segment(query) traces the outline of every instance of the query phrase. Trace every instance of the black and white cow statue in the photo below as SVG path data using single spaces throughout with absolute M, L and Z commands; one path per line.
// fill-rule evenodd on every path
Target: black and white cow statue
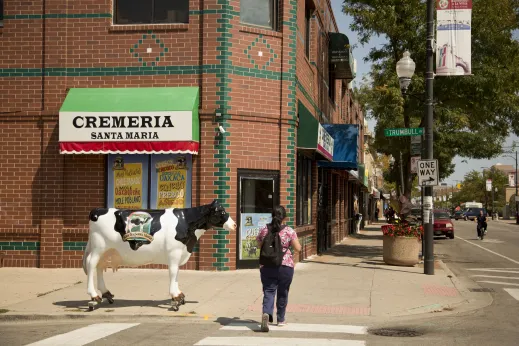
M 185 264 L 189 259 L 196 243 L 206 230 L 216 227 L 222 227 L 229 231 L 236 231 L 236 224 L 218 201 L 214 200 L 211 204 L 198 207 L 181 209 L 143 210 L 133 210 L 108 208 L 98 208 L 90 211 L 89 236 L 83 259 L 83 268 L 87 277 L 87 291 L 92 300 L 89 304 L 90 311 L 105 297 L 110 303 L 114 302 L 112 293 L 107 289 L 103 277 L 103 271 L 110 265 L 114 271 L 120 266 L 127 266 L 134 267 L 149 264 L 164 264 L 169 266 L 170 284 L 169 292 L 172 298 L 172 310 L 178 311 L 180 305 L 185 303 L 185 296 L 178 287 L 178 275 L 179 267 Z M 97 273 L 97 286 L 101 293 L 100 298 L 94 283 L 94 273 Z

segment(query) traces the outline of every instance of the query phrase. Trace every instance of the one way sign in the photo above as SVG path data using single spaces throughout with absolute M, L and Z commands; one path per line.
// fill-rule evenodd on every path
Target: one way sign
M 418 163 L 418 170 L 419 186 L 435 186 L 439 185 L 438 164 L 438 160 L 419 160 Z

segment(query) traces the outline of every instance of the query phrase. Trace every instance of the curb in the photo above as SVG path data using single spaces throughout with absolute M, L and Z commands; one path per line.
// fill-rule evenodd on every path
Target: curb
M 11 322 L 23 322 L 52 321 L 75 320 L 81 320 L 85 321 L 96 320 L 133 320 L 141 318 L 152 319 L 188 319 L 190 323 L 195 322 L 203 322 L 212 321 L 216 316 L 202 316 L 188 313 L 176 315 L 155 315 L 151 314 L 133 315 L 110 314 L 102 315 L 97 314 L 93 315 L 87 313 L 83 314 L 18 314 L 14 313 L 12 314 L 6 314 L 0 315 L 0 323 Z
M 448 310 L 447 311 L 456 309 L 456 311 L 448 312 L 451 314 L 455 314 L 463 312 L 470 312 L 484 308 L 491 305 L 494 300 L 491 294 L 487 292 L 470 292 L 468 287 L 477 288 L 481 288 L 481 286 L 467 278 L 462 279 L 457 277 L 442 260 L 438 260 L 438 262 L 462 297 L 466 300 L 455 304 L 451 304 L 442 307 L 442 311 Z

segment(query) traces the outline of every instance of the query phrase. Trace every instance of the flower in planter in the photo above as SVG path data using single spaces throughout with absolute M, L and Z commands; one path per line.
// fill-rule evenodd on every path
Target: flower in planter
M 382 230 L 383 234 L 392 237 L 405 237 L 422 239 L 423 235 L 423 227 L 420 225 L 411 225 L 402 223 L 404 224 L 390 225 L 386 225 L 382 226 Z

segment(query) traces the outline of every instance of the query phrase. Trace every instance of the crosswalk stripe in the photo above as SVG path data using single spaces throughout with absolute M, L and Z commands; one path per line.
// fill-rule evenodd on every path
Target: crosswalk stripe
M 279 331 L 302 332 L 340 333 L 353 334 L 367 334 L 367 327 L 362 326 L 346 325 L 315 324 L 305 324 L 291 323 L 284 326 L 277 326 L 275 325 L 269 326 L 270 331 Z M 256 331 L 260 331 L 261 329 L 259 324 L 255 323 L 233 323 L 223 327 L 219 330 L 245 331 L 247 330 Z
M 476 269 L 469 269 L 467 270 L 474 271 L 486 271 L 491 272 L 508 273 L 519 274 L 519 271 L 510 270 L 502 269 L 493 269 L 480 268 Z
M 362 346 L 366 345 L 365 341 L 357 340 L 322 339 L 304 338 L 284 338 L 262 337 L 206 337 L 194 345 L 197 346 L 213 346 L 217 345 L 236 346 L 269 346 L 273 345 L 294 346 L 316 345 L 329 346 Z
M 503 289 L 510 294 L 513 298 L 519 301 L 519 289 L 505 288 Z
M 100 324 L 94 324 L 81 328 L 72 331 L 67 333 L 57 335 L 31 344 L 26 346 L 82 346 L 113 334 L 132 327 L 139 325 L 139 323 L 102 323 Z
M 491 284 L 506 285 L 515 286 L 519 286 L 519 284 L 510 283 L 506 282 L 489 281 L 476 281 L 479 283 L 487 283 Z
M 472 275 L 471 277 L 489 278 L 502 279 L 519 280 L 519 277 L 510 277 L 502 276 L 484 275 Z

